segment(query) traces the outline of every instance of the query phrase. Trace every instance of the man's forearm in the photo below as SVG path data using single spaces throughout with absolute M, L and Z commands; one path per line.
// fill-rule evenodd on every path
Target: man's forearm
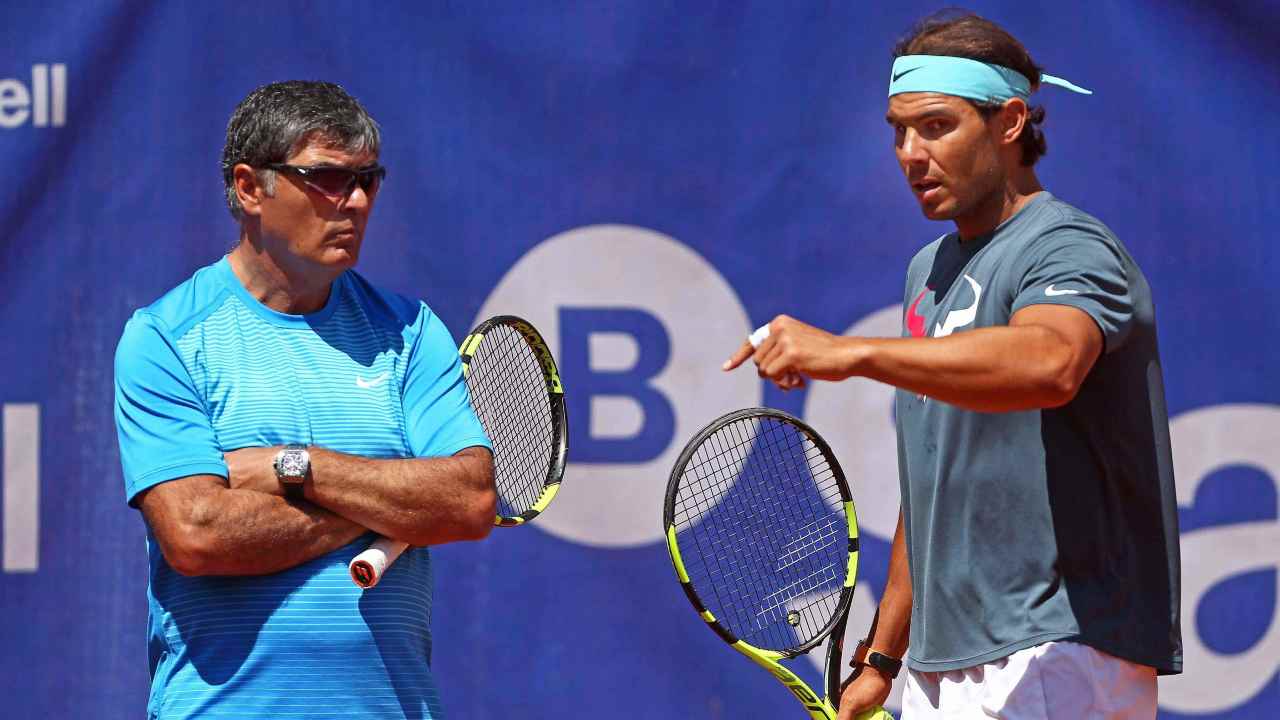
M 312 452 L 312 478 L 307 484 L 307 498 L 317 504 L 384 535 L 416 545 L 428 545 L 483 537 L 492 528 L 496 499 L 493 481 L 491 455 L 482 448 L 470 448 L 450 457 L 394 459 L 371 459 L 315 448 Z
M 166 559 L 175 570 L 186 575 L 257 575 L 274 573 L 293 567 L 344 546 L 369 531 L 357 523 L 307 502 L 289 503 L 281 497 L 254 491 L 229 489 L 216 477 L 198 476 L 169 482 L 150 490 L 140 499 L 140 507 L 158 540 Z
M 910 574 L 906 554 L 903 519 L 900 513 L 891 552 L 888 581 L 866 641 L 871 649 L 894 658 L 903 658 L 907 652 L 913 599 Z
M 990 412 L 1005 412 L 1057 406 L 1070 400 L 1079 382 L 1071 372 L 1074 365 L 1071 348 L 1051 330 L 1034 326 L 981 328 L 942 338 L 848 338 L 850 359 L 849 374 L 863 376 L 971 410 Z
M 1086 312 L 1069 306 L 1031 305 L 1015 312 L 1008 326 L 976 328 L 944 337 L 880 338 L 840 337 L 781 314 L 769 323 L 770 334 L 757 346 L 746 340 L 722 367 L 730 371 L 752 357 L 760 374 L 786 390 L 803 386 L 803 378 L 836 381 L 859 375 L 974 411 L 1001 412 L 1057 407 L 1071 401 L 1104 348 L 1100 326 Z

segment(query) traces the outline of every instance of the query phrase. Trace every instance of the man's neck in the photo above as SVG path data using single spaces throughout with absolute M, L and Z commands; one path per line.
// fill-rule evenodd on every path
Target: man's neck
M 255 242 L 242 235 L 240 243 L 228 256 L 230 265 L 237 278 L 249 293 L 262 304 L 275 311 L 290 314 L 307 314 L 320 310 L 326 304 L 335 275 L 330 272 L 321 272 L 300 262 L 289 263 L 295 259 L 283 253 L 281 258 L 266 250 L 261 242 Z
M 962 217 L 956 217 L 955 222 L 962 242 L 974 239 L 990 232 L 1016 214 L 1043 189 L 1032 168 L 1020 168 L 972 212 Z

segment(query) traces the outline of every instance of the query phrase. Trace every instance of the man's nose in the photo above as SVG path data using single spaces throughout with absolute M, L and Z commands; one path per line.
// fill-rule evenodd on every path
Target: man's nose
M 904 165 L 913 165 L 926 164 L 928 161 L 928 157 L 923 140 L 914 129 L 908 128 L 905 132 L 900 150 L 900 156 Z
M 348 211 L 358 211 L 367 210 L 371 204 L 372 200 L 370 196 L 359 183 L 356 183 L 351 191 L 346 195 L 341 204 L 341 208 Z

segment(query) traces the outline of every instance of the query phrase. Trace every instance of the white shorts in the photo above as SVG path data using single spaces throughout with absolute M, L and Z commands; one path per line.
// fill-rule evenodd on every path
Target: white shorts
M 1058 720 L 1155 718 L 1157 710 L 1157 685 L 1155 669 L 1109 655 L 1086 645 L 1070 642 L 1050 642 L 1023 650 L 993 662 L 964 669 L 938 672 L 909 671 L 903 698 L 901 720 L 914 720 L 988 718 Z

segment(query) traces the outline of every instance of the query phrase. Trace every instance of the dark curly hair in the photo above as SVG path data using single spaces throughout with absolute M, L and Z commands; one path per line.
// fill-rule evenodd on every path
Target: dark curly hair
M 1042 68 L 1033 61 L 1025 47 L 1016 39 L 1000 26 L 975 14 L 962 11 L 945 10 L 923 18 L 893 49 L 893 58 L 908 55 L 932 55 L 960 57 L 1003 66 L 1019 72 L 1027 78 L 1033 91 L 1039 87 Z M 1022 150 L 1021 165 L 1032 166 L 1047 152 L 1047 145 L 1041 125 L 1046 117 L 1043 106 L 1030 106 L 1028 120 L 1018 139 Z M 1001 104 L 968 100 L 987 120 L 1001 108 Z

